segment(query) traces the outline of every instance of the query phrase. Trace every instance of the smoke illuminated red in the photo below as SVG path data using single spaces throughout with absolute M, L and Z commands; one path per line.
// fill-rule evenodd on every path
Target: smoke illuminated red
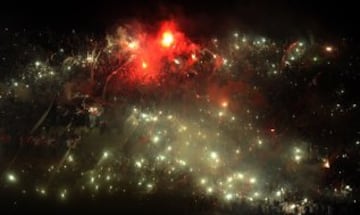
M 172 72 L 185 74 L 188 68 L 193 65 L 197 58 L 196 54 L 197 46 L 192 43 L 182 32 L 178 31 L 175 22 L 163 22 L 160 27 L 157 33 L 153 34 L 141 31 L 136 32 L 132 32 L 132 36 L 128 37 L 125 42 L 119 43 L 125 46 L 125 50 L 127 50 L 131 57 L 129 67 L 127 70 L 128 75 L 126 77 L 134 81 L 144 83 L 150 83 L 159 80 L 161 72 L 164 71 L 164 66 L 173 70 Z M 170 72 L 168 68 L 166 72 Z M 175 66 L 170 65 L 175 63 Z

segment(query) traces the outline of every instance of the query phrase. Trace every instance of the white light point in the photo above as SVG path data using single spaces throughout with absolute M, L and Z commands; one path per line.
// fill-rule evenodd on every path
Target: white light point
M 15 183 L 17 180 L 14 174 L 11 173 L 10 172 L 7 176 L 8 181 L 12 183 Z
M 230 193 L 229 193 L 225 195 L 225 199 L 229 201 L 229 200 L 233 199 L 233 195 Z
M 46 195 L 46 190 L 42 188 L 41 190 L 40 188 L 40 192 L 42 195 Z
M 207 180 L 206 182 L 206 179 L 202 178 L 200 181 L 200 182 L 202 185 L 206 184 Z
M 86 60 L 90 63 L 94 62 L 94 60 L 93 56 L 87 56 Z
M 156 143 L 158 143 L 160 139 L 159 136 L 154 136 L 153 138 L 153 142 Z
M 136 161 L 135 163 L 136 167 L 141 168 L 142 166 L 142 165 L 140 161 Z
M 325 49 L 325 51 L 331 53 L 333 51 L 333 47 L 331 46 L 326 46 Z
M 73 162 L 74 160 L 72 155 L 69 155 L 68 158 L 68 162 Z
M 103 158 L 105 159 L 108 158 L 109 154 L 106 150 L 103 154 Z
M 65 199 L 66 197 L 66 195 L 67 191 L 65 190 L 60 192 L 60 197 L 61 199 Z
M 243 179 L 244 177 L 245 176 L 241 173 L 238 173 L 237 176 L 238 179 Z
M 212 159 L 217 159 L 218 158 L 218 154 L 216 152 L 212 152 L 211 151 L 210 156 Z
M 186 161 L 182 160 L 179 160 L 179 164 L 182 166 L 186 166 Z
M 254 177 L 249 180 L 249 181 L 251 184 L 255 184 L 256 182 L 256 177 L 255 179 Z
M 158 155 L 157 158 L 157 159 L 161 161 L 165 160 L 166 157 L 162 155 Z

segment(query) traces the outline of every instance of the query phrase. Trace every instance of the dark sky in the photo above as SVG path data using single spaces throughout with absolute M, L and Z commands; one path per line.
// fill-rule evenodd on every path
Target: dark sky
M 356 24 L 359 16 L 356 5 L 349 0 L 335 2 L 331 1 L 321 1 L 324 3 L 313 3 L 316 1 L 261 1 L 257 0 L 237 1 L 216 0 L 198 1 L 171 1 L 157 0 L 153 1 L 147 0 L 139 1 L 135 0 L 131 1 L 100 1 L 82 0 L 78 1 L 60 0 L 48 1 L 44 3 L 37 1 L 28 2 L 15 0 L 7 3 L 2 1 L 0 7 L 0 27 L 29 28 L 49 28 L 55 31 L 67 31 L 73 28 L 81 31 L 102 32 L 119 22 L 134 18 L 147 21 L 157 20 L 174 16 L 183 18 L 184 24 L 192 31 L 207 31 L 216 29 L 220 31 L 230 25 L 243 27 L 248 30 L 270 34 L 301 34 L 309 30 L 314 33 L 326 34 L 355 35 L 357 28 Z M 190 22 L 197 23 L 192 26 Z

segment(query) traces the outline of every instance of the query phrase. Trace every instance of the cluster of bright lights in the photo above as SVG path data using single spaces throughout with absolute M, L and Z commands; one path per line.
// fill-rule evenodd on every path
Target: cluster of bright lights
M 316 53 L 308 53 L 309 44 L 301 40 L 293 42 L 283 52 L 277 43 L 265 37 L 255 37 L 234 33 L 227 46 L 222 46 L 218 38 L 213 39 L 211 47 L 200 48 L 188 40 L 174 28 L 165 28 L 160 31 L 158 36 L 148 35 L 144 37 L 123 33 L 120 42 L 109 42 L 106 53 L 126 62 L 105 78 L 104 89 L 110 81 L 111 74 L 118 78 L 113 83 L 131 80 L 129 89 L 135 88 L 137 92 L 142 92 L 146 100 L 147 90 L 154 90 L 160 98 L 154 106 L 141 103 L 137 106 L 125 105 L 126 119 L 120 124 L 123 129 L 119 134 L 108 134 L 117 142 L 101 149 L 99 154 L 93 155 L 97 163 L 89 169 L 77 169 L 81 162 L 78 149 L 69 149 L 59 164 L 51 164 L 46 173 L 46 177 L 51 178 L 74 171 L 79 171 L 75 183 L 52 190 L 51 186 L 36 186 L 35 191 L 43 197 L 54 191 L 64 201 L 79 183 L 82 190 L 88 190 L 93 196 L 102 191 L 111 193 L 118 192 L 126 192 L 127 188 L 132 187 L 146 193 L 151 193 L 161 189 L 168 190 L 186 180 L 190 183 L 194 193 L 216 196 L 227 202 L 243 198 L 252 201 L 259 199 L 283 198 L 285 191 L 281 184 L 273 190 L 262 189 L 268 184 L 276 179 L 275 174 L 268 174 L 266 163 L 274 161 L 282 166 L 275 171 L 288 165 L 300 170 L 307 153 L 302 147 L 291 147 L 284 146 L 280 153 L 273 151 L 270 146 L 274 138 L 280 141 L 289 141 L 277 136 L 278 128 L 272 127 L 263 132 L 260 128 L 261 114 L 250 105 L 233 95 L 248 95 L 258 93 L 256 86 L 249 87 L 236 79 L 240 73 L 233 66 L 248 67 L 254 55 L 258 53 L 260 59 L 264 64 L 254 66 L 253 70 L 261 78 L 271 78 L 281 74 L 284 68 L 302 65 L 302 61 L 318 62 L 322 58 Z M 181 92 L 184 98 L 190 98 L 186 105 L 180 104 L 181 112 L 170 104 L 179 98 L 173 92 L 181 91 L 164 89 L 157 91 L 153 89 L 169 86 L 171 78 L 180 75 L 191 83 L 191 76 L 210 76 L 202 79 L 207 87 L 197 88 L 198 83 L 187 85 L 194 90 Z M 31 78 L 27 77 L 11 80 L 12 87 L 18 88 L 27 80 L 30 86 L 46 79 L 55 80 L 63 71 L 56 71 L 44 62 L 36 61 L 29 68 Z M 97 52 L 93 51 L 82 55 L 69 57 L 61 64 L 61 70 L 69 71 L 79 67 L 95 71 L 99 63 L 99 56 Z M 98 117 L 104 113 L 100 106 L 91 105 L 86 108 L 88 114 Z M 19 176 L 9 172 L 5 178 L 9 184 L 20 184 Z M 332 46 L 325 46 L 325 53 L 332 53 L 336 49 Z M 330 160 L 323 159 L 323 168 L 330 168 Z M 220 79 L 230 83 L 231 87 L 218 84 Z M 297 205 L 293 204 L 288 207 L 292 211 Z M 352 190 L 350 186 L 343 189 L 348 192 Z M 166 100 L 167 96 L 174 99 Z M 121 51 L 115 52 L 115 47 Z

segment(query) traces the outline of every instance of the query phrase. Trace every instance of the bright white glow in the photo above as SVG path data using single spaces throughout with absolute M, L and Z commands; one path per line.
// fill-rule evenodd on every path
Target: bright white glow
M 8 181 L 13 183 L 16 182 L 17 179 L 16 178 L 14 174 L 9 173 L 7 176 Z
M 256 177 L 255 179 L 254 177 L 250 179 L 250 183 L 252 184 L 256 183 Z
M 159 136 L 154 136 L 153 138 L 153 142 L 156 143 L 158 143 L 160 139 Z
M 46 191 L 43 187 L 41 190 L 40 188 L 40 193 L 43 195 L 47 194 L 46 193 Z
M 69 155 L 68 158 L 68 162 L 73 162 L 74 160 L 72 155 Z
M 204 178 L 200 180 L 200 183 L 203 184 L 201 185 L 206 184 L 206 178 L 205 180 Z
M 227 200 L 231 200 L 233 197 L 234 196 L 230 193 L 229 193 L 225 195 L 225 199 Z
M 135 163 L 136 167 L 141 168 L 142 166 L 142 165 L 140 161 L 136 161 Z
M 238 179 L 243 179 L 244 177 L 245 176 L 241 173 L 238 173 L 237 176 Z
M 216 152 L 212 152 L 211 151 L 210 156 L 212 159 L 217 159 L 218 158 L 218 154 Z

